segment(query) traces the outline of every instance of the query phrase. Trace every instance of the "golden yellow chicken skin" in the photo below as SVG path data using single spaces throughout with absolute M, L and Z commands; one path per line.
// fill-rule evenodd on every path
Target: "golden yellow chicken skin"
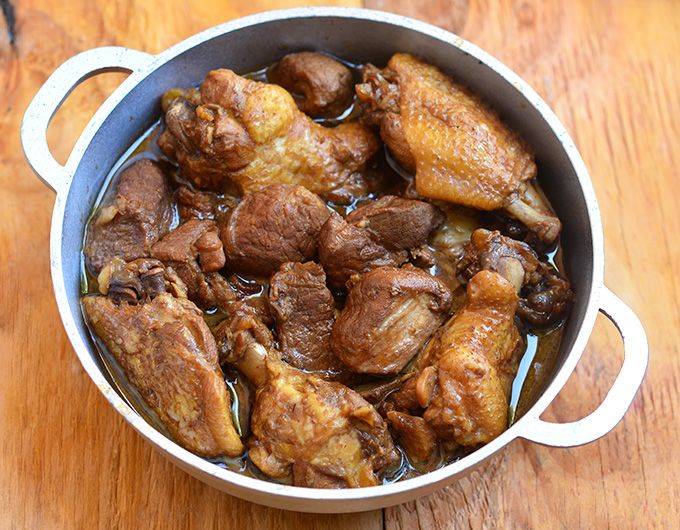
M 434 429 L 440 438 L 453 441 L 464 446 L 475 446 L 487 443 L 502 433 L 508 426 L 508 402 L 512 379 L 516 371 L 516 356 L 521 339 L 513 320 L 518 304 L 518 297 L 512 284 L 495 272 L 481 271 L 472 278 L 468 284 L 465 304 L 429 344 L 418 364 L 420 372 L 416 381 L 416 395 L 419 403 L 425 410 L 423 417 Z
M 141 304 L 115 303 L 106 296 L 87 296 L 82 299 L 82 306 L 90 326 L 122 367 L 131 384 L 137 388 L 146 402 L 155 412 L 177 442 L 188 450 L 207 457 L 236 456 L 243 452 L 243 445 L 232 423 L 230 400 L 223 375 L 219 367 L 215 341 L 198 308 L 189 300 L 162 293 L 149 302 Z
M 274 183 L 302 185 L 311 191 L 336 202 L 347 202 L 367 191 L 362 172 L 370 158 L 378 150 L 378 141 L 368 129 L 359 123 L 346 123 L 331 129 L 318 124 L 298 109 L 292 96 L 280 86 L 246 79 L 227 69 L 210 71 L 202 84 L 199 96 L 174 98 L 165 115 L 167 128 L 158 143 L 169 156 L 176 158 L 185 177 L 199 188 L 222 191 L 231 182 L 243 193 L 260 190 Z

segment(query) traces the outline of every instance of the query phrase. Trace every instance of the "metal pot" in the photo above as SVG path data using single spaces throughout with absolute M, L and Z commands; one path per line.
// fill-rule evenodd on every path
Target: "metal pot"
M 592 442 L 609 432 L 621 420 L 642 382 L 648 361 L 648 348 L 643 328 L 634 313 L 603 285 L 603 237 L 598 205 L 586 168 L 567 131 L 542 99 L 513 72 L 480 49 L 453 34 L 415 20 L 376 11 L 338 8 L 304 8 L 264 13 L 229 22 L 200 33 L 156 56 L 120 47 L 106 47 L 86 51 L 66 61 L 47 80 L 25 111 L 21 132 L 22 143 L 28 161 L 40 178 L 57 193 L 51 229 L 51 269 L 55 294 L 63 324 L 83 367 L 114 408 L 147 440 L 188 473 L 217 488 L 247 500 L 289 510 L 317 512 L 351 512 L 379 508 L 404 502 L 451 484 L 519 437 L 559 448 Z M 562 239 L 567 271 L 578 297 L 566 326 L 556 366 L 524 415 L 497 439 L 457 462 L 424 475 L 393 484 L 349 490 L 320 490 L 281 485 L 243 476 L 221 468 L 181 448 L 152 427 L 125 402 L 107 380 L 81 315 L 79 300 L 81 266 L 80 258 L 85 224 L 108 171 L 131 144 L 160 115 L 160 97 L 169 87 L 198 85 L 209 70 L 225 66 L 241 72 L 268 63 L 291 51 L 321 49 L 354 61 L 384 64 L 396 50 L 414 53 L 445 70 L 485 99 L 533 147 L 539 163 L 541 184 L 564 224 Z M 572 374 L 589 337 L 598 311 L 608 316 L 623 336 L 625 357 L 619 375 L 602 404 L 590 415 L 574 423 L 549 423 L 539 418 Z M 128 71 L 132 73 L 104 103 L 86 127 L 64 167 L 56 162 L 47 146 L 46 131 L 51 118 L 67 95 L 86 78 L 108 71 Z

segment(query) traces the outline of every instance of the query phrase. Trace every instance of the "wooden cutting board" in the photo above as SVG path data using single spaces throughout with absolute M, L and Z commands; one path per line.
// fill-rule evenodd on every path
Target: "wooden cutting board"
M 561 1 L 368 0 L 366 6 L 406 14 L 451 29 L 498 57 L 528 81 L 543 96 L 567 126 L 589 167 L 602 209 L 606 244 L 606 283 L 639 314 L 649 334 L 652 358 L 646 381 L 624 421 L 606 438 L 582 448 L 559 450 L 517 441 L 477 472 L 436 494 L 395 508 L 345 516 L 319 516 L 268 509 L 223 494 L 186 475 L 151 449 L 109 406 L 80 367 L 62 329 L 50 286 L 48 240 L 53 194 L 36 179 L 22 157 L 18 133 L 21 116 L 30 98 L 54 68 L 76 52 L 101 45 L 124 45 L 154 53 L 205 28 L 236 17 L 273 8 L 331 3 L 264 0 L 166 0 L 161 2 L 94 0 L 0 0 L 6 20 L 0 20 L 0 360 L 0 522 L 1 528 L 280 528 L 303 529 L 344 528 L 563 527 L 677 527 L 680 508 L 680 458 L 673 456 L 680 425 L 680 282 L 677 278 L 680 251 L 675 239 L 680 233 L 680 3 L 669 1 Z M 578 419 L 600 404 L 621 363 L 621 343 L 613 327 L 600 317 L 587 350 L 571 380 L 544 417 L 557 422 Z M 123 78 L 121 74 L 109 74 L 90 80 L 74 92 L 49 129 L 50 145 L 62 162 L 93 111 Z M 346 0 L 335 4 L 360 5 L 358 0 Z

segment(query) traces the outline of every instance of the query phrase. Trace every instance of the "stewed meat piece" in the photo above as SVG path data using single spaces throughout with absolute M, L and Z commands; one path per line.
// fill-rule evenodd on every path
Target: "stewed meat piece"
M 186 221 L 192 219 L 215 219 L 219 206 L 219 200 L 218 196 L 207 192 L 201 192 L 192 190 L 185 186 L 180 186 L 175 193 L 175 199 L 179 216 L 182 221 Z
M 412 464 L 417 466 L 421 469 L 429 465 L 433 464 L 439 448 L 439 441 L 436 433 L 432 427 L 421 417 L 411 415 L 394 410 L 387 412 L 386 417 L 390 430 L 397 442 L 399 442 Z
M 160 148 L 169 156 L 177 160 L 183 176 L 199 189 L 221 191 L 234 184 L 243 195 L 260 190 L 274 183 L 301 185 L 329 200 L 346 203 L 367 193 L 367 187 L 363 174 L 369 160 L 379 148 L 377 138 L 360 123 L 344 123 L 334 128 L 327 128 L 317 123 L 298 109 L 292 96 L 283 87 L 246 79 L 227 69 L 209 71 L 200 89 L 200 104 L 180 96 L 171 102 L 165 114 L 167 129 L 159 139 Z
M 423 243 L 434 229 L 442 223 L 444 216 L 435 206 L 423 201 L 401 198 L 396 196 L 388 195 L 376 200 L 371 201 L 353 211 L 346 217 L 346 221 L 368 232 L 372 239 L 389 250 L 409 250 L 417 247 Z
M 408 252 L 403 250 L 399 251 L 390 251 L 372 239 L 367 231 L 346 222 L 340 215 L 333 213 L 322 227 L 319 239 L 319 260 L 328 275 L 330 285 L 335 288 L 343 288 L 351 276 L 369 271 L 380 266 L 398 266 L 408 261 Z
M 433 337 L 417 363 L 418 373 L 411 387 L 420 406 L 425 410 L 422 416 L 434 430 L 439 438 L 466 446 L 475 446 L 487 443 L 502 433 L 508 426 L 508 407 L 511 384 L 517 370 L 518 356 L 522 343 L 514 318 L 518 303 L 518 297 L 512 284 L 496 272 L 480 271 L 468 283 L 464 307 Z
M 148 256 L 152 245 L 167 232 L 172 222 L 171 191 L 162 170 L 158 164 L 149 160 L 142 160 L 134 163 L 122 173 L 114 196 L 98 212 L 94 219 L 89 223 L 84 250 L 86 265 L 90 273 L 97 274 L 115 256 L 127 261 Z
M 560 276 L 555 268 L 540 260 L 531 247 L 525 243 L 503 236 L 497 231 L 491 231 L 484 229 L 477 229 L 472 234 L 469 242 L 464 246 L 465 254 L 459 264 L 459 268 L 463 276 L 470 278 L 482 269 L 497 272 L 513 284 L 520 297 L 517 314 L 527 322 L 535 326 L 545 326 L 556 322 L 565 317 L 574 297 L 568 281 Z
M 274 184 L 260 191 L 246 195 L 236 208 L 231 211 L 220 233 L 226 256 L 228 268 L 234 272 L 252 275 L 269 275 L 286 262 L 304 262 L 316 256 L 321 228 L 330 215 L 330 211 L 319 197 L 302 186 L 294 186 L 283 184 Z
M 208 309 L 219 307 L 223 309 L 237 297 L 223 276 L 218 271 L 224 267 L 225 257 L 215 221 L 191 219 L 169 233 L 152 247 L 151 256 L 161 261 L 167 266 L 172 267 L 187 286 L 189 298 L 201 307 Z
M 321 266 L 314 262 L 300 263 L 289 262 L 283 265 L 270 279 L 269 301 L 275 321 L 278 338 L 283 360 L 293 366 L 309 372 L 320 372 L 320 377 L 335 378 L 344 374 L 348 370 L 331 351 L 330 336 L 335 318 L 335 305 L 333 297 L 326 285 L 326 276 Z
M 198 308 L 190 301 L 182 297 L 181 282 L 157 260 L 138 260 L 127 265 L 119 259 L 101 278 L 100 287 L 109 296 L 91 295 L 82 298 L 83 310 L 89 324 L 121 366 L 127 377 L 176 440 L 185 448 L 203 456 L 214 457 L 226 455 L 236 456 L 242 453 L 243 445 L 233 425 L 229 397 L 223 375 L 219 367 L 216 343 Z
M 257 387 L 256 399 L 251 418 L 252 435 L 249 444 L 249 458 L 268 477 L 291 481 L 296 486 L 328 488 L 360 487 L 377 485 L 388 471 L 399 463 L 400 459 L 384 421 L 374 408 L 357 393 L 341 383 L 327 381 L 292 367 L 281 361 L 276 351 L 268 350 L 255 341 L 228 358 Z
M 553 243 L 558 236 L 562 225 L 547 203 L 527 182 L 536 176 L 537 168 L 533 157 L 519 137 L 512 131 L 479 99 L 436 68 L 409 54 L 396 53 L 383 71 L 371 66 L 364 69 L 364 83 L 357 86 L 357 94 L 366 107 L 368 121 L 379 124 L 382 138 L 394 156 L 409 171 L 415 172 L 415 182 L 418 195 L 484 210 L 504 209 L 507 213 L 521 221 L 544 242 Z
M 335 117 L 342 113 L 352 102 L 354 95 L 354 88 L 352 72 L 344 65 L 338 61 L 324 54 L 316 52 L 301 52 L 286 55 L 281 60 L 272 70 L 273 80 L 291 93 L 299 109 L 313 117 Z
M 351 287 L 345 305 L 332 329 L 331 344 L 334 353 L 355 372 L 379 375 L 397 374 L 421 350 L 430 337 L 443 322 L 452 303 L 451 292 L 442 281 L 415 267 L 396 268 L 392 267 L 380 267 L 365 274 Z

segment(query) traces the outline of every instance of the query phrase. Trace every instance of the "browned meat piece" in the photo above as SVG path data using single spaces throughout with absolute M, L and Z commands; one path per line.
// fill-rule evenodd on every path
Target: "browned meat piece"
M 233 359 L 239 359 L 247 347 L 254 343 L 261 344 L 266 350 L 274 347 L 274 339 L 271 332 L 254 311 L 244 302 L 239 302 L 230 305 L 227 309 L 227 317 L 215 327 L 212 331 L 217 343 L 220 363 L 229 362 L 234 362 Z
M 432 428 L 422 417 L 414 416 L 395 411 L 391 411 L 387 413 L 387 419 L 390 429 L 396 440 L 404 450 L 412 464 L 422 467 L 428 464 L 432 464 L 439 450 L 439 445 L 436 433 Z
M 237 456 L 243 452 L 243 445 L 232 423 L 230 401 L 223 375 L 219 368 L 216 344 L 203 318 L 202 312 L 188 299 L 175 297 L 165 290 L 168 286 L 177 292 L 177 279 L 156 260 L 138 260 L 126 266 L 120 259 L 100 275 L 100 287 L 108 296 L 90 295 L 82 299 L 83 311 L 92 329 L 119 363 L 128 378 L 178 443 L 187 449 L 203 456 L 214 457 L 226 455 Z M 134 274 L 138 274 L 139 286 L 132 288 Z
M 414 267 L 407 268 L 381 267 L 363 275 L 350 289 L 345 305 L 332 329 L 331 344 L 333 351 L 342 362 L 355 372 L 379 375 L 397 374 L 420 351 L 432 334 L 443 322 L 452 302 L 452 295 L 444 283 L 427 273 Z
M 262 189 L 274 183 L 301 185 L 329 200 L 346 203 L 366 193 L 367 187 L 362 175 L 367 163 L 379 147 L 377 140 L 369 130 L 359 123 L 345 123 L 331 129 L 315 123 L 297 108 L 291 95 L 282 87 L 246 79 L 227 69 L 210 71 L 201 87 L 201 104 L 197 106 L 183 97 L 174 98 L 165 115 L 167 129 L 158 141 L 164 152 L 178 161 L 183 176 L 199 188 L 220 191 L 233 184 L 244 194 Z
M 349 214 L 346 218 L 347 222 L 367 231 L 372 239 L 389 250 L 410 250 L 424 243 L 429 235 L 444 219 L 443 215 L 436 207 L 423 201 L 413 200 L 388 195 L 361 206 Z
M 326 285 L 326 276 L 321 266 L 314 262 L 302 263 L 288 263 L 283 265 L 270 279 L 269 301 L 276 324 L 277 335 L 283 359 L 291 365 L 309 372 L 320 372 L 320 377 L 335 378 L 344 374 L 348 370 L 333 353 L 330 346 L 330 336 L 335 318 L 335 305 L 333 297 Z
M 258 387 L 251 422 L 252 437 L 249 441 L 249 458 L 268 477 L 292 481 L 294 485 L 308 487 L 359 487 L 378 485 L 386 472 L 398 464 L 400 460 L 384 421 L 372 406 L 351 389 L 339 383 L 327 381 L 294 368 L 281 361 L 276 352 L 267 350 L 259 344 L 252 343 L 240 352 L 240 357 L 228 359 Z
M 339 214 L 333 213 L 322 227 L 319 238 L 319 260 L 328 275 L 330 285 L 335 288 L 342 288 L 353 274 L 360 274 L 381 266 L 398 266 L 408 261 L 408 251 L 390 251 L 370 238 L 368 232 L 348 223 Z
M 302 52 L 285 55 L 273 69 L 273 80 L 291 93 L 299 109 L 312 117 L 334 117 L 340 115 L 352 102 L 354 95 L 354 87 L 352 73 L 347 67 L 338 61 L 326 55 L 316 52 Z
M 215 219 L 218 208 L 218 197 L 213 194 L 191 190 L 185 186 L 181 186 L 175 193 L 175 198 L 179 216 L 182 221 L 186 221 L 192 219 L 197 219 L 201 220 L 208 219 Z
M 490 270 L 498 273 L 512 283 L 520 296 L 518 315 L 533 326 L 543 326 L 554 323 L 560 319 L 565 317 L 574 297 L 568 281 L 560 276 L 557 270 L 548 264 L 539 260 L 536 254 L 529 245 L 501 235 L 498 231 L 490 231 L 478 228 L 471 236 L 470 240 L 465 246 L 465 254 L 458 267 L 464 277 L 469 278 L 481 270 Z
M 149 160 L 141 160 L 133 164 L 122 173 L 114 197 L 103 206 L 88 226 L 84 251 L 87 268 L 94 274 L 98 274 L 105 264 L 115 257 L 119 257 L 126 261 L 148 256 L 151 246 L 168 231 L 172 221 L 171 192 L 164 175 L 159 165 Z
M 225 259 L 221 241 L 218 235 L 218 229 L 213 221 L 191 219 L 168 234 L 151 248 L 151 256 L 160 260 L 167 266 L 172 267 L 187 286 L 189 298 L 201 307 L 208 309 L 219 307 L 223 309 L 234 300 L 238 298 L 223 276 L 217 272 L 224 267 Z
M 292 186 L 281 184 L 274 184 L 260 191 L 245 196 L 241 202 L 230 214 L 220 233 L 226 254 L 228 267 L 235 272 L 250 275 L 268 275 L 279 268 L 284 262 L 303 262 L 316 257 L 320 229 L 331 213 L 317 196 L 301 186 Z
M 554 242 L 562 226 L 545 200 L 524 184 L 536 176 L 537 170 L 533 157 L 518 136 L 501 122 L 497 115 L 478 98 L 456 83 L 437 68 L 407 54 L 396 53 L 383 71 L 368 66 L 364 72 L 364 83 L 356 87 L 358 96 L 365 104 L 369 122 L 380 124 L 381 135 L 393 155 L 408 171 L 414 172 L 418 196 L 446 201 L 483 210 L 493 210 L 501 208 L 524 223 L 544 242 Z
M 521 338 L 513 321 L 519 300 L 512 284 L 496 273 L 482 270 L 469 281 L 465 305 L 431 340 L 417 364 L 419 372 L 415 379 L 414 388 L 419 405 L 425 409 L 423 417 L 441 439 L 455 442 L 464 446 L 475 446 L 487 443 L 502 433 L 508 426 L 508 405 L 511 383 L 517 368 L 517 354 L 520 350 Z

